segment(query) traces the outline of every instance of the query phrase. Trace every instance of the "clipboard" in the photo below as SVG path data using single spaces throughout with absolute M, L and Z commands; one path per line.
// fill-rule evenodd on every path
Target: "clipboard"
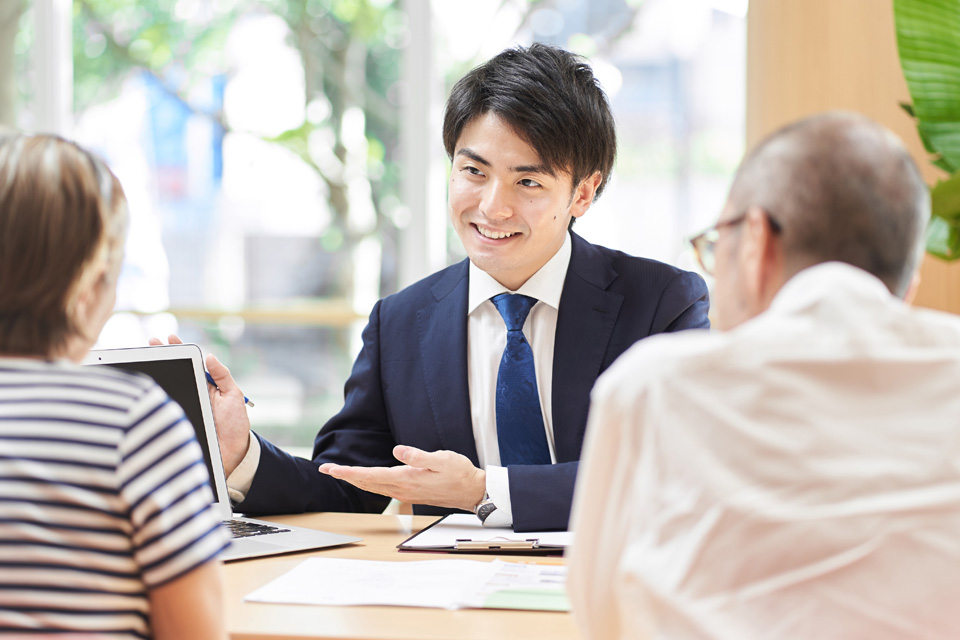
M 572 532 L 564 531 L 553 531 L 516 533 L 509 527 L 499 528 L 483 527 L 478 518 L 471 514 L 451 514 L 443 517 L 396 546 L 401 551 L 464 553 L 490 553 L 500 555 L 520 554 L 535 555 L 561 555 L 572 540 Z

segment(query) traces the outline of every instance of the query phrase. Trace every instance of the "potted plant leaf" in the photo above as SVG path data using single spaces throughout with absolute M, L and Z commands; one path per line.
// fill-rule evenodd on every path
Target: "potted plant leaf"
M 894 0 L 894 12 L 900 60 L 913 104 L 901 105 L 915 119 L 920 137 L 934 165 L 950 174 L 931 188 L 931 220 L 928 228 L 926 249 L 929 253 L 945 260 L 960 259 L 960 0 Z

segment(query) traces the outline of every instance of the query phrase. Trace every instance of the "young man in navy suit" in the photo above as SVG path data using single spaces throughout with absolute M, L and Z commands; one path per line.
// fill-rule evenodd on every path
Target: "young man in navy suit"
M 616 133 L 610 108 L 588 65 L 577 56 L 548 45 L 508 49 L 467 74 L 454 88 L 445 107 L 443 137 L 452 165 L 449 187 L 449 217 L 470 257 L 376 303 L 363 334 L 363 346 L 345 387 L 345 407 L 318 432 L 312 461 L 291 456 L 251 432 L 241 393 L 223 365 L 209 357 L 208 367 L 219 387 L 213 397 L 222 457 L 237 510 L 257 514 L 315 511 L 381 512 L 391 497 L 414 504 L 415 513 L 439 514 L 457 510 L 476 511 L 488 525 L 512 525 L 517 530 L 566 529 L 585 428 L 590 392 L 597 377 L 626 349 L 649 334 L 707 327 L 707 289 L 699 275 L 590 244 L 570 230 L 574 219 L 584 215 L 608 182 L 616 154 Z M 506 292 L 527 304 L 511 337 L 496 300 Z

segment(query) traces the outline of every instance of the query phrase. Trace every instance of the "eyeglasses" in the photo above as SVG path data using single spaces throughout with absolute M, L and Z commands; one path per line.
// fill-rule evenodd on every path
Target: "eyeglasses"
M 713 276 L 715 272 L 716 261 L 715 256 L 716 245 L 719 238 L 719 230 L 726 227 L 732 227 L 740 224 L 745 221 L 748 212 L 745 210 L 739 214 L 726 220 L 719 221 L 714 225 L 697 235 L 689 239 L 696 258 L 704 272 L 708 275 Z M 782 226 L 768 211 L 763 211 L 773 233 L 779 235 L 782 231 Z

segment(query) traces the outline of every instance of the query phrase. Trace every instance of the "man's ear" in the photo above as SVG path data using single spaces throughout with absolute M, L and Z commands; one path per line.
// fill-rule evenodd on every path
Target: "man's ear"
M 584 214 L 588 210 L 592 203 L 596 192 L 602 182 L 602 174 L 598 171 L 584 179 L 575 189 L 573 195 L 570 209 L 573 217 L 578 218 Z
M 783 256 L 778 234 L 774 233 L 766 212 L 758 206 L 754 205 L 747 210 L 744 221 L 743 238 L 740 244 L 741 260 L 745 282 L 745 288 L 749 295 L 749 305 L 754 315 L 766 310 L 778 290 L 783 283 Z
M 921 269 L 918 267 L 915 271 L 911 279 L 911 281 L 905 294 L 904 299 L 907 304 L 912 304 L 917 294 L 921 280 Z

